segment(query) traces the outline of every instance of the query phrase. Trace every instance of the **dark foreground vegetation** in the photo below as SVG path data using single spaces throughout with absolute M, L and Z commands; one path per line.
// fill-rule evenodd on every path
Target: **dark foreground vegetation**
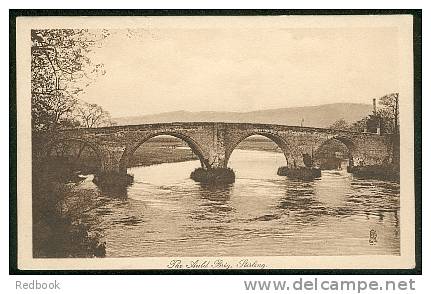
M 103 257 L 105 254 L 105 245 L 101 240 L 101 235 L 96 233 L 92 232 L 90 226 L 81 220 L 82 213 L 100 204 L 97 199 L 96 191 L 92 190 L 86 190 L 74 189 L 83 178 L 79 177 L 72 168 L 52 163 L 39 163 L 34 165 L 33 170 L 32 192 L 33 232 L 33 255 L 35 258 L 96 257 Z

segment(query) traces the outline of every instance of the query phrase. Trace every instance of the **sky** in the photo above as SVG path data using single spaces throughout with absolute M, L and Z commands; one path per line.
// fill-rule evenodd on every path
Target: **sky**
M 100 104 L 114 117 L 135 116 L 174 111 L 235 111 L 240 112 L 278 108 L 316 105 L 341 102 L 363 103 L 372 104 L 372 99 L 397 91 L 399 86 L 398 55 L 398 30 L 393 27 L 348 27 L 344 28 L 260 27 L 255 28 L 206 26 L 201 28 L 168 27 L 128 30 L 114 30 L 100 48 L 96 48 L 90 55 L 93 61 L 103 63 L 106 71 L 105 75 L 99 77 L 85 89 L 80 98 L 88 102 Z

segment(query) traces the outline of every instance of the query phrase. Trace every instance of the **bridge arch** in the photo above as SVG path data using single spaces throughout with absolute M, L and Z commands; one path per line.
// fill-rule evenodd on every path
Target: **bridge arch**
M 278 135 L 273 133 L 257 131 L 253 131 L 246 134 L 242 136 L 238 139 L 232 144 L 226 148 L 225 159 L 225 166 L 227 167 L 230 158 L 233 152 L 239 144 L 249 137 L 259 135 L 257 136 L 262 136 L 267 138 L 274 142 L 282 151 L 285 157 L 287 164 L 288 160 L 289 144 L 282 137 Z
M 326 141 L 333 139 L 331 140 L 336 140 L 342 143 L 348 148 L 350 152 L 354 152 L 356 149 L 355 143 L 354 143 L 352 139 L 345 136 L 335 136 L 331 138 Z
M 81 145 L 80 149 L 78 150 L 79 154 L 78 155 L 78 159 L 85 147 L 87 147 L 91 149 L 96 154 L 97 160 L 97 167 L 99 171 L 103 170 L 104 168 L 104 158 L 102 150 L 95 144 L 86 140 L 78 138 L 70 137 L 72 138 L 60 138 L 50 141 L 46 147 L 46 150 L 44 156 L 49 159 L 52 155 L 51 154 L 54 148 L 60 144 L 73 142 L 71 143 L 80 143 Z
M 354 160 L 354 156 L 356 152 L 357 148 L 357 147 L 352 139 L 348 137 L 344 136 L 334 136 L 330 138 L 321 143 L 317 149 L 316 148 L 315 154 L 319 154 L 324 146 L 331 142 L 331 141 L 335 141 L 339 142 L 345 146 L 347 148 L 349 161 L 349 166 L 353 166 L 355 164 Z
M 189 146 L 192 151 L 199 158 L 202 167 L 208 168 L 210 166 L 208 161 L 205 157 L 202 149 L 198 143 L 189 136 L 178 132 L 164 131 L 160 132 L 157 132 L 153 134 L 147 136 L 138 142 L 130 146 L 124 151 L 120 161 L 120 171 L 126 172 L 129 160 L 136 150 L 146 142 L 151 139 L 160 136 L 169 136 L 177 138 L 185 142 Z

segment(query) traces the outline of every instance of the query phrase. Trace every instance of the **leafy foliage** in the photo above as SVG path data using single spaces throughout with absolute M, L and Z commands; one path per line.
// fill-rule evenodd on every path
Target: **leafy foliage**
M 392 93 L 379 98 L 379 105 L 382 107 L 376 112 L 383 120 L 383 128 L 385 133 L 396 133 L 398 129 L 399 125 L 399 114 L 398 103 L 399 93 Z
M 96 104 L 92 104 L 83 102 L 76 107 L 76 113 L 75 117 L 82 127 L 89 128 L 105 126 L 110 126 L 113 124 L 111 120 L 110 114 L 106 111 L 100 106 Z
M 350 126 L 343 118 L 336 121 L 328 127 L 331 129 L 340 130 L 349 130 Z
M 398 130 L 399 126 L 399 118 L 398 101 L 399 93 L 392 93 L 384 96 L 379 99 L 379 103 L 380 107 L 376 112 L 376 116 L 381 119 L 381 132 L 387 134 L 393 134 Z M 331 129 L 344 130 L 356 132 L 363 132 L 367 127 L 367 122 L 370 118 L 370 116 L 367 116 L 349 125 L 344 119 L 340 119 L 336 121 L 327 128 Z
M 32 107 L 32 125 L 33 131 L 49 131 L 64 127 L 77 126 L 78 122 L 73 117 L 73 112 L 78 103 L 77 95 L 97 77 L 104 73 L 103 64 L 93 64 L 88 56 L 92 49 L 103 41 L 109 34 L 106 30 L 92 32 L 88 30 L 78 29 L 44 29 L 44 30 L 31 30 L 31 85 Z

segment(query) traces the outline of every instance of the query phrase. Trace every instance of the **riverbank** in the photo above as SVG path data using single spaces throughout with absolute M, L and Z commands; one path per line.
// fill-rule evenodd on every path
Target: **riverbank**
M 98 256 L 102 258 L 101 250 L 103 246 L 101 242 L 101 236 L 92 232 L 91 226 L 82 221 L 82 216 L 84 212 L 101 205 L 102 201 L 98 199 L 96 190 L 77 188 L 85 178 L 79 177 L 71 170 L 66 168 L 59 169 L 47 164 L 39 164 L 39 169 L 33 168 L 32 214 L 33 218 L 33 258 L 59 258 L 74 257 L 85 258 Z

